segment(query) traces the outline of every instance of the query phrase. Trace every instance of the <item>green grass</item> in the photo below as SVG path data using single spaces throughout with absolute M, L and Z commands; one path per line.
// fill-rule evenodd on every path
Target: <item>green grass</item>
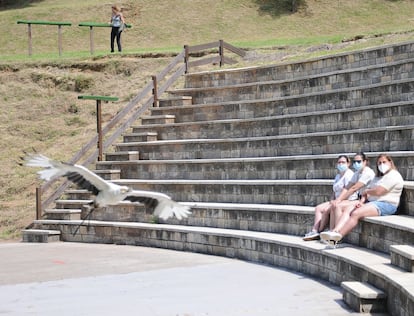
M 43 0 L 31 1 L 13 0 L 10 7 L 0 9 L 0 29 L 5 30 L 0 38 L 0 137 L 2 176 L 0 180 L 0 240 L 20 238 L 20 229 L 31 223 L 35 214 L 35 187 L 39 185 L 33 170 L 21 167 L 17 163 L 23 150 L 29 151 L 33 148 L 56 159 L 67 160 L 96 134 L 95 103 L 76 99 L 81 94 L 117 96 L 122 101 L 103 106 L 104 123 L 111 119 L 150 79 L 170 62 L 172 55 L 181 51 L 184 44 L 195 45 L 222 39 L 236 46 L 255 51 L 260 56 L 278 56 L 279 51 L 284 60 L 295 60 L 343 51 L 414 39 L 414 6 L 411 0 L 301 0 L 302 5 L 295 14 L 283 7 L 284 0 L 122 0 L 127 21 L 134 26 L 123 34 L 124 54 L 109 54 L 109 28 L 95 28 L 95 54 L 91 56 L 89 50 L 89 28 L 76 26 L 81 22 L 105 22 L 109 20 L 111 3 L 99 0 Z M 28 57 L 27 25 L 17 25 L 17 20 L 69 21 L 74 24 L 70 27 L 63 27 L 63 54 L 59 57 L 57 43 L 57 27 L 33 25 L 33 56 Z M 364 37 L 361 41 L 341 43 L 357 37 Z M 277 58 L 264 61 L 273 63 L 282 60 Z M 242 61 L 238 66 L 253 65 Z M 262 63 L 256 59 L 255 64 Z
M 151 51 L 175 51 L 185 44 L 192 45 L 222 39 L 231 43 L 238 43 L 247 48 L 254 48 L 266 45 L 319 44 L 325 42 L 336 43 L 345 38 L 351 38 L 357 35 L 383 34 L 408 31 L 414 29 L 414 7 L 411 0 L 390 1 L 386 0 L 305 0 L 297 13 L 277 10 L 284 1 L 280 0 L 168 0 L 160 1 L 138 0 L 122 1 L 127 21 L 134 26 L 123 34 L 124 49 L 130 53 L 139 53 Z M 0 12 L 0 28 L 12 31 L 4 33 L 0 39 L 0 56 L 11 60 L 14 55 L 18 61 L 28 54 L 27 25 L 15 23 L 18 20 L 72 21 L 72 27 L 63 27 L 63 50 L 64 58 L 86 57 L 89 53 L 89 28 L 76 26 L 81 22 L 97 22 L 104 23 L 109 20 L 111 4 L 97 0 L 73 1 L 44 0 L 35 2 L 27 6 L 15 7 Z M 57 27 L 51 26 L 33 25 L 33 54 L 48 58 L 54 58 L 57 54 Z M 109 28 L 95 28 L 95 49 L 99 54 L 107 52 L 109 47 Z

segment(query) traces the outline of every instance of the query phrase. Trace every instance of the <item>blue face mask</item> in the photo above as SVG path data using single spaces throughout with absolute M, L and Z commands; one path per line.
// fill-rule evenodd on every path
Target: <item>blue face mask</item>
M 362 162 L 354 162 L 353 164 L 353 168 L 357 171 L 360 171 L 358 170 L 362 169 Z
M 347 164 L 337 164 L 337 165 L 336 167 L 339 172 L 345 172 L 348 168 Z

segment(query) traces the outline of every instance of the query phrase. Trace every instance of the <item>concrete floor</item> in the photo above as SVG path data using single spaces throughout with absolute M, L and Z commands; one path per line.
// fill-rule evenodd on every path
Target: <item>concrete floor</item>
M 157 316 L 191 316 L 208 315 L 227 316 L 322 315 L 338 316 L 353 314 L 343 302 L 341 289 L 328 283 L 285 270 L 226 258 L 160 249 L 130 246 L 72 243 L 59 242 L 46 244 L 26 243 L 0 243 L 0 315 L 124 315 Z

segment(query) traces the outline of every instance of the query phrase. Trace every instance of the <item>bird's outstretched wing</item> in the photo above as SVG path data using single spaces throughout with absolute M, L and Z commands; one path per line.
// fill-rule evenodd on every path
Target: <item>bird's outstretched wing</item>
M 40 178 L 47 181 L 53 178 L 60 177 L 66 177 L 71 181 L 77 184 L 81 187 L 92 192 L 96 197 L 96 204 L 103 206 L 110 204 L 115 204 L 122 200 L 128 200 L 132 202 L 140 202 L 154 209 L 154 214 L 165 220 L 175 215 L 179 220 L 191 214 L 190 207 L 181 204 L 172 200 L 169 196 L 162 193 L 150 191 L 133 190 L 127 187 L 122 187 L 107 181 L 80 165 L 74 165 L 62 162 L 58 162 L 40 154 L 30 154 L 23 158 L 26 162 L 25 166 L 44 168 L 37 172 Z
M 66 177 L 71 181 L 77 184 L 82 188 L 91 191 L 95 196 L 101 191 L 109 190 L 114 184 L 111 184 L 81 165 L 74 165 L 53 160 L 40 154 L 29 154 L 23 158 L 26 161 L 25 165 L 31 167 L 39 167 L 44 169 L 37 172 L 40 178 L 47 181 L 52 178 L 61 177 Z
M 154 215 L 158 216 L 165 220 L 173 216 L 177 217 L 178 220 L 180 220 L 187 217 L 191 214 L 190 207 L 179 203 L 171 199 L 169 196 L 162 193 L 150 191 L 132 190 L 125 199 L 134 202 L 140 202 L 154 208 Z

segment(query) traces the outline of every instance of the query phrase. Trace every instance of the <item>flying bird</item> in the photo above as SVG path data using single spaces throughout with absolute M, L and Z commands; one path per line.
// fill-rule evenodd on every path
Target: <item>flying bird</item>
M 95 196 L 94 203 L 94 207 L 103 207 L 109 205 L 115 205 L 122 201 L 140 202 L 150 207 L 154 208 L 154 214 L 165 220 L 173 216 L 180 220 L 187 217 L 191 214 L 190 207 L 181 204 L 173 200 L 167 195 L 158 192 L 138 190 L 135 190 L 127 186 L 121 186 L 103 179 L 83 166 L 79 165 L 56 161 L 40 154 L 29 154 L 22 159 L 26 161 L 25 165 L 31 167 L 39 167 L 44 169 L 37 172 L 40 178 L 47 181 L 53 178 L 60 177 L 65 177 L 82 188 L 92 192 Z

